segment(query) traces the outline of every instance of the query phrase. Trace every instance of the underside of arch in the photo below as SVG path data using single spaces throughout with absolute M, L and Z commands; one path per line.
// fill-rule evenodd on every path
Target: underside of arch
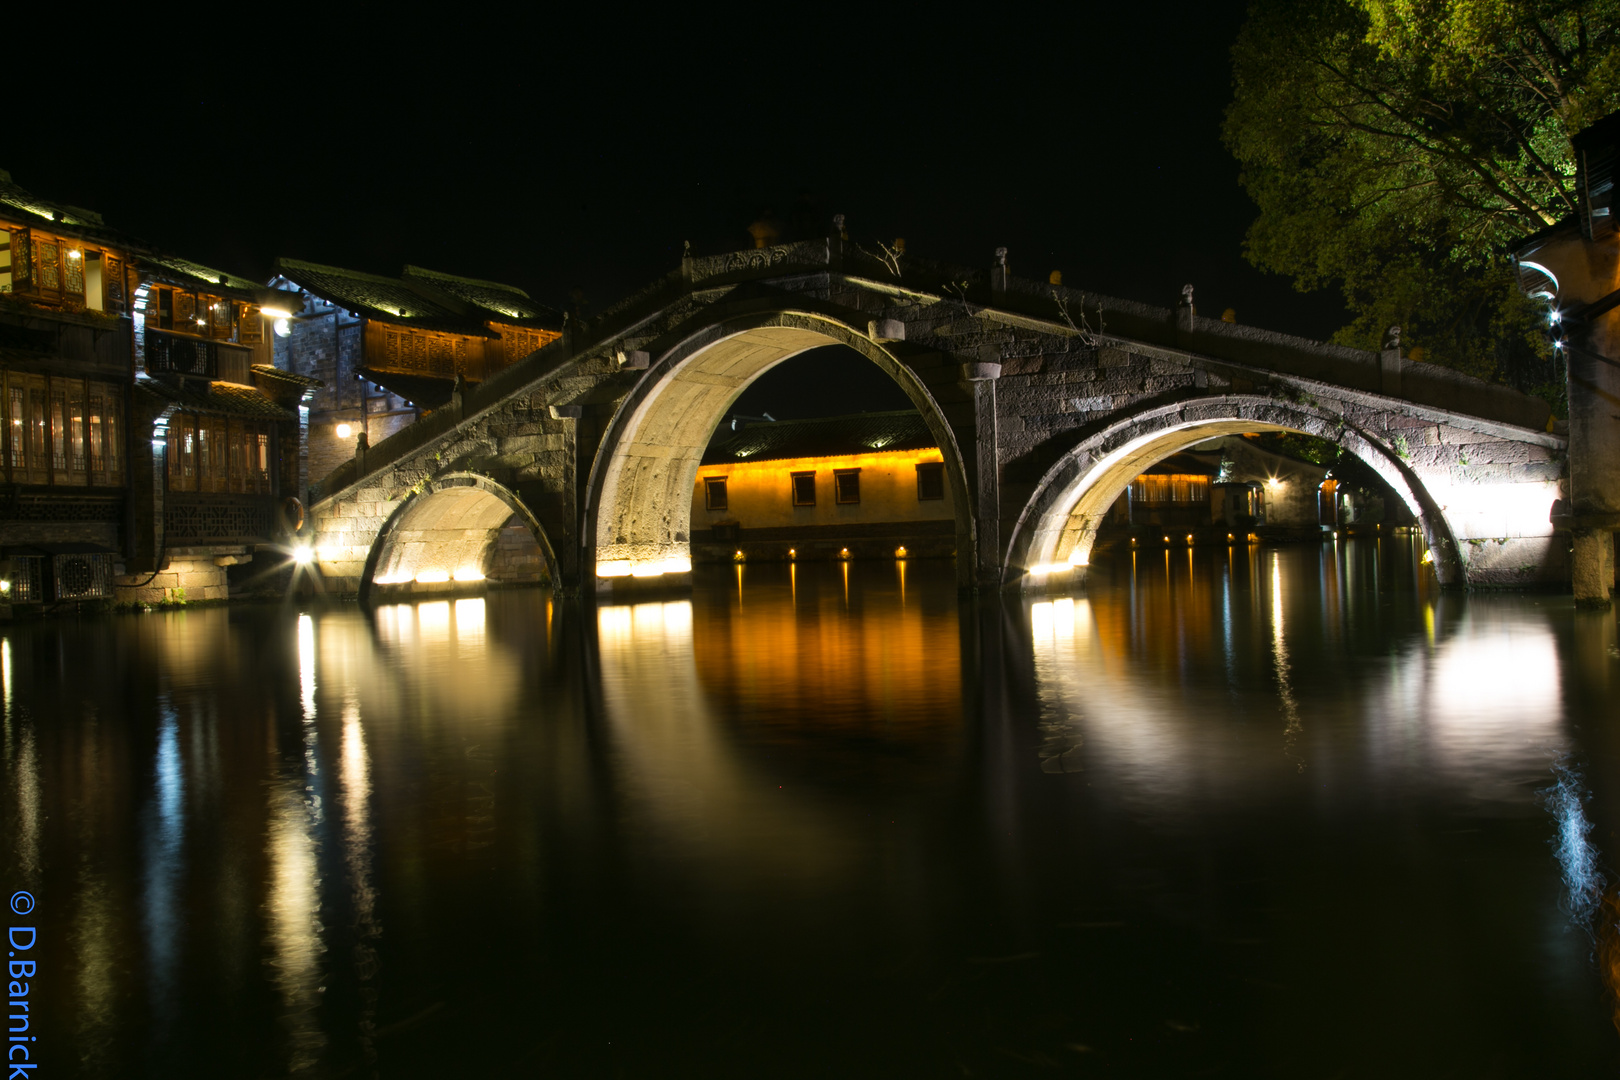
M 1437 505 L 1409 473 L 1382 448 L 1335 417 L 1265 399 L 1232 398 L 1223 410 L 1200 409 L 1197 417 L 1188 418 L 1180 406 L 1163 407 L 1123 419 L 1081 443 L 1049 470 L 1018 520 L 1010 546 L 1004 581 L 1010 584 L 1087 565 L 1098 528 L 1115 501 L 1137 475 L 1168 456 L 1204 441 L 1229 435 L 1267 431 L 1293 431 L 1335 441 L 1378 473 L 1419 521 L 1431 550 L 1455 551 L 1449 527 Z M 1460 572 L 1454 563 L 1443 558 L 1434 565 L 1442 584 L 1452 584 Z
M 514 494 L 484 477 L 467 475 L 441 478 L 402 504 L 381 530 L 368 558 L 360 584 L 362 600 L 375 593 L 375 586 L 392 593 L 430 592 L 442 589 L 477 587 L 488 580 L 501 580 L 503 568 L 515 580 L 556 580 L 556 560 L 548 541 L 534 517 Z M 534 557 L 502 559 L 503 547 L 511 547 L 502 534 L 519 529 L 532 541 Z
M 748 324 L 722 323 L 690 337 L 656 362 L 610 425 L 591 477 L 591 511 L 586 514 L 586 574 L 600 577 L 689 572 L 692 491 L 701 460 L 715 429 L 745 388 L 771 368 L 809 350 L 835 344 L 850 346 L 876 363 L 898 383 L 921 412 L 943 454 L 957 512 L 958 566 L 971 566 L 972 535 L 964 470 L 954 437 L 930 394 L 907 368 L 869 338 L 833 320 L 796 313 L 777 313 L 751 319 Z

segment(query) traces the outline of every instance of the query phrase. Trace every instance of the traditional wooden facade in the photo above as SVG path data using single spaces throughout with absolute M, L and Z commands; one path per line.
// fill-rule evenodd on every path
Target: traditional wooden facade
M 943 457 L 920 414 L 905 410 L 809 420 L 750 423 L 712 442 L 699 467 L 693 493 L 691 537 L 694 562 L 730 561 L 735 558 L 809 558 L 954 555 L 954 509 L 944 475 Z
M 406 266 L 399 277 L 388 277 L 284 258 L 278 261 L 273 286 L 297 295 L 296 312 L 279 326 L 274 341 L 275 364 L 283 370 L 320 380 L 324 384 L 311 401 L 308 473 L 316 481 L 352 458 L 363 443 L 377 443 L 425 413 L 448 403 L 457 381 L 476 384 L 561 336 L 562 316 L 534 303 L 521 288 Z
M 0 581 L 5 608 L 90 600 L 170 598 L 183 587 L 190 598 L 224 597 L 227 565 L 251 559 L 255 549 L 275 540 L 273 501 L 283 484 L 285 447 L 299 446 L 297 401 L 306 390 L 272 368 L 263 303 L 277 298 L 258 284 L 181 259 L 108 228 L 97 213 L 38 198 L 0 171 Z M 182 433 L 177 455 L 170 427 Z M 184 475 L 189 452 L 195 476 Z

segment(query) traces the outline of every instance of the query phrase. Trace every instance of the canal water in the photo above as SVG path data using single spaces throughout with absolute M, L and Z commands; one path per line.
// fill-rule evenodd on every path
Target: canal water
M 9 625 L 3 632 L 5 894 L 32 893 L 30 1014 L 38 1076 L 832 1076 L 1581 1077 L 1616 1074 L 1620 842 L 1620 662 L 1613 614 L 1578 613 L 1564 595 L 1442 595 L 1405 536 L 1298 547 L 1119 552 L 1098 561 L 1085 596 L 959 603 L 949 563 L 759 564 L 702 571 L 690 599 L 590 608 L 528 590 L 378 609 L 238 607 Z

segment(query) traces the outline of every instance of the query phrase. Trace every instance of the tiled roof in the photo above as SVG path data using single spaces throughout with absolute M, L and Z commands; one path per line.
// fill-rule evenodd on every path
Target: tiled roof
M 319 264 L 283 258 L 276 261 L 277 272 L 305 290 L 339 307 L 373 319 L 426 329 L 487 336 L 482 319 L 463 314 L 447 304 L 436 301 L 413 289 L 402 280 Z
M 302 388 L 320 387 L 325 385 L 324 380 L 291 372 L 266 364 L 253 364 L 250 369 L 257 375 L 294 384 Z
M 180 380 L 176 378 L 159 376 L 137 382 L 137 388 L 166 402 L 172 402 L 187 411 L 273 420 L 297 419 L 295 413 L 278 405 L 257 388 L 226 382 L 203 383 L 197 380 Z
M 101 240 L 123 246 L 130 243 L 130 239 L 107 227 L 98 213 L 40 197 L 28 191 L 13 181 L 9 172 L 0 168 L 0 209 L 8 210 L 24 224 L 38 223 L 60 233 Z
M 264 291 L 261 284 L 251 279 L 229 274 L 176 256 L 160 254 L 142 256 L 142 263 L 154 271 L 154 276 L 169 279 L 171 283 L 197 287 L 228 290 L 248 294 L 256 294 Z
M 401 278 L 394 278 L 285 258 L 277 260 L 277 273 L 327 302 L 372 319 L 429 329 L 491 337 L 487 321 L 556 329 L 561 327 L 562 315 L 535 303 L 523 290 L 512 286 L 407 266 Z
M 1205 460 L 1184 452 L 1172 455 L 1143 470 L 1142 474 L 1161 475 L 1216 475 L 1219 471 L 1218 467 L 1212 466 Z
M 448 404 L 454 387 L 453 380 L 383 371 L 362 367 L 356 371 L 370 382 L 416 405 L 428 409 L 436 409 Z
M 805 420 L 755 423 L 710 444 L 702 460 L 704 465 L 751 461 L 851 455 L 924 449 L 938 446 L 920 414 L 912 409 Z
M 492 320 L 520 324 L 531 322 L 558 329 L 562 321 L 561 313 L 535 303 L 526 292 L 514 286 L 458 276 L 407 265 L 402 272 L 402 279 L 449 295 L 478 309 Z
M 0 168 L 0 215 L 9 209 L 12 217 L 24 224 L 32 224 L 36 219 L 40 228 L 47 228 L 56 233 L 109 244 L 121 249 L 125 255 L 139 261 L 145 275 L 182 287 L 232 293 L 243 299 L 257 298 L 266 291 L 260 283 L 252 279 L 230 274 L 183 258 L 154 250 L 150 244 L 107 227 L 98 213 L 36 196 L 15 183 L 8 172 Z

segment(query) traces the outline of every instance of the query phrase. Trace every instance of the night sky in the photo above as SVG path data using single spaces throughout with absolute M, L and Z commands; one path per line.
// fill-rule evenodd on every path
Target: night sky
M 833 213 L 845 213 L 852 240 L 906 240 L 910 253 L 979 266 L 1005 245 L 1014 274 L 1040 278 L 1059 268 L 1067 285 L 1170 306 L 1190 281 L 1206 314 L 1233 307 L 1242 322 L 1323 338 L 1344 320 L 1336 295 L 1302 296 L 1242 261 L 1242 236 L 1254 213 L 1218 131 L 1230 93 L 1229 49 L 1244 16 L 1243 3 L 1029 7 L 664 7 L 656 18 L 622 5 L 539 6 L 526 15 L 423 16 L 418 8 L 369 6 L 364 15 L 317 18 L 313 8 L 257 8 L 245 24 L 214 13 L 75 27 L 74 50 L 44 109 L 10 108 L 0 141 L 0 166 L 36 193 L 100 211 L 109 224 L 219 268 L 266 279 L 278 254 L 390 274 L 406 263 L 522 285 L 538 300 L 561 308 L 576 286 L 597 311 L 677 266 L 684 240 L 699 254 L 751 247 L 747 226 L 765 211 L 828 232 Z M 783 412 L 818 412 L 822 405 L 788 396 Z

